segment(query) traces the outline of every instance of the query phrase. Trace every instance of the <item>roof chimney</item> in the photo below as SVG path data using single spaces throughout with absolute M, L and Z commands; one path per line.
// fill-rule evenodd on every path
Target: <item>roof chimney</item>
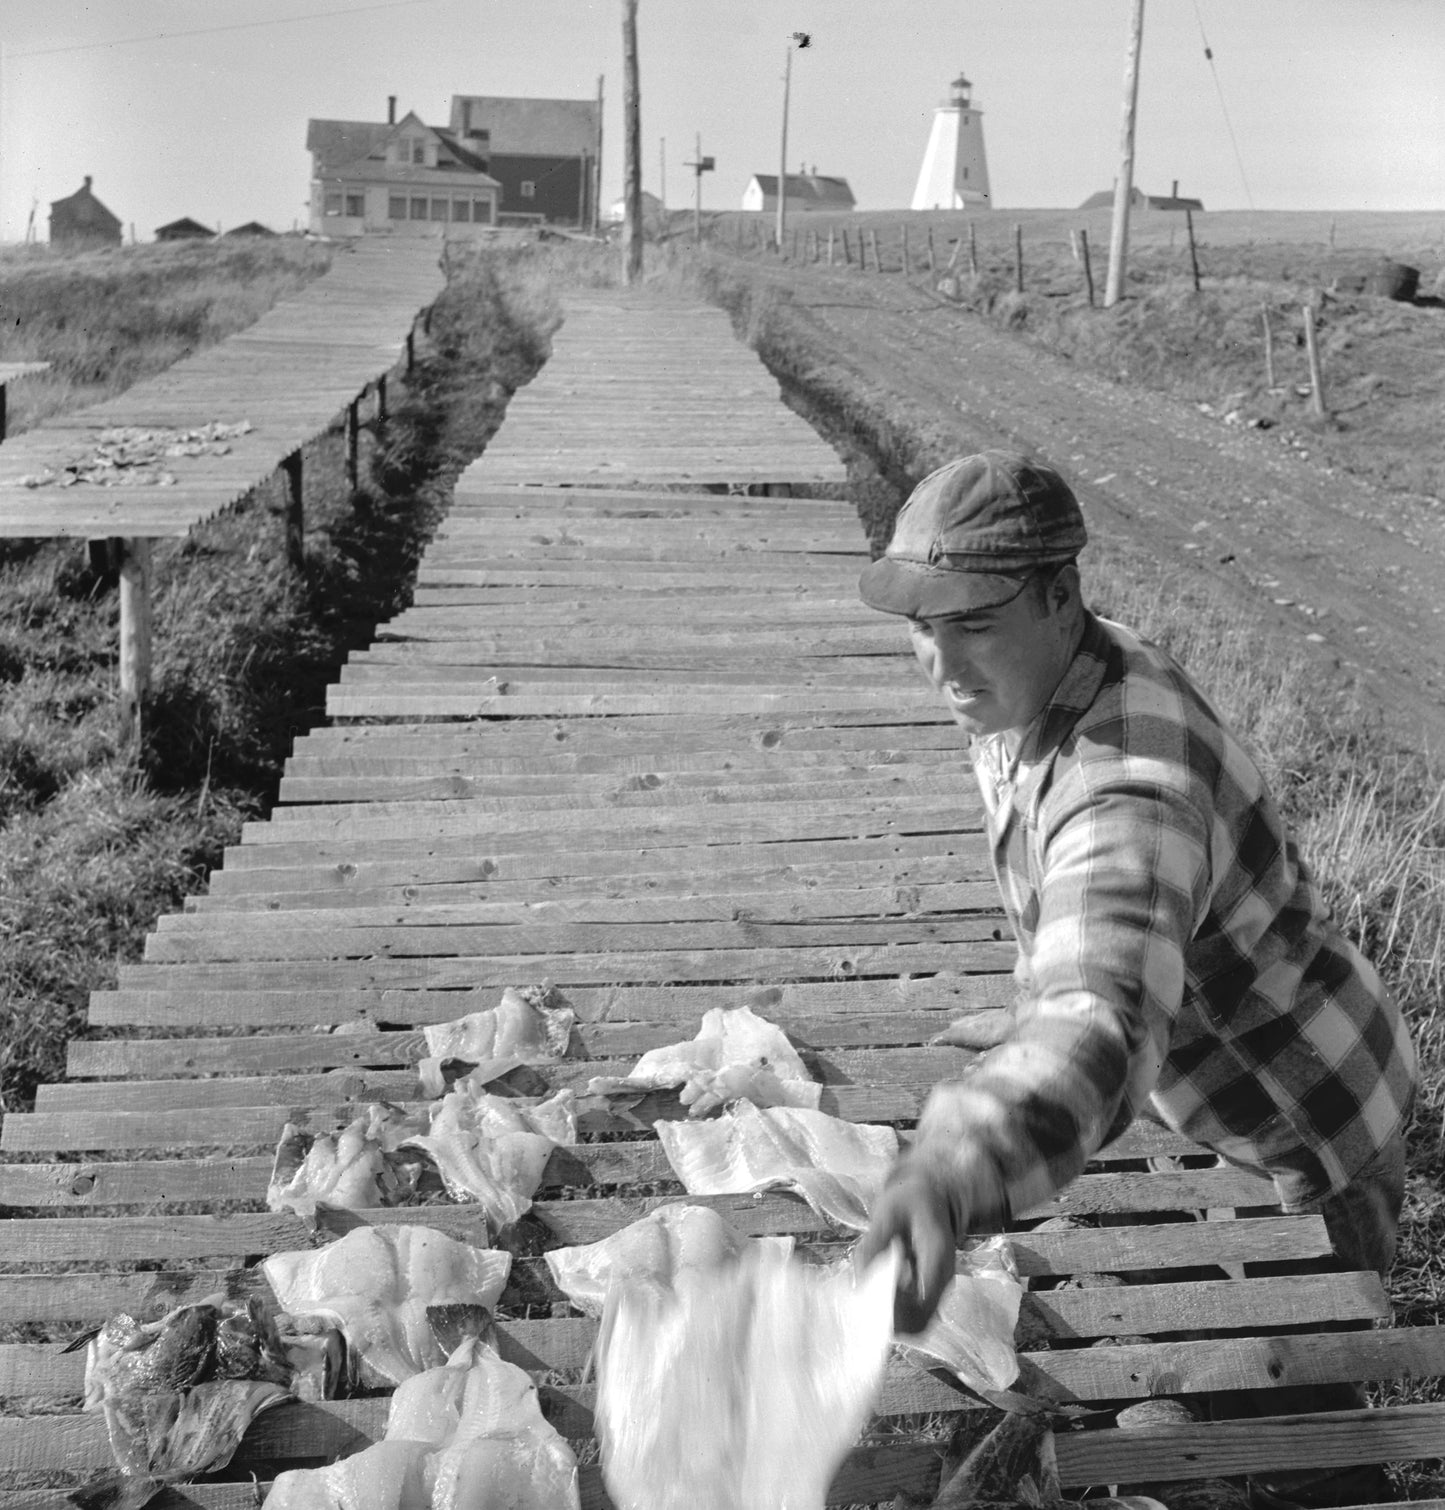
M 387 96 L 388 104 L 387 125 L 394 125 L 396 117 L 396 105 L 397 97 L 394 95 Z
M 91 191 L 92 179 L 91 175 L 84 175 L 83 184 L 83 191 Z

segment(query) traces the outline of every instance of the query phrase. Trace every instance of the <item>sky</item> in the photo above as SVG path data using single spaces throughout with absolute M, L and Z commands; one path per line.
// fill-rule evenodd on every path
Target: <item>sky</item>
M 453 93 L 593 99 L 604 78 L 603 204 L 622 194 L 622 0 L 4 0 L 0 7 L 0 241 L 24 240 L 33 208 L 36 239 L 46 239 L 50 201 L 70 195 L 91 174 L 95 192 L 139 241 L 181 215 L 225 228 L 256 219 L 279 231 L 305 225 L 311 162 L 304 146 L 309 117 L 385 121 L 388 95 L 432 125 L 446 125 Z M 908 206 L 936 108 L 961 70 L 981 111 L 994 208 L 1067 208 L 1113 183 L 1120 157 L 1126 51 L 1134 0 L 638 0 L 643 187 L 675 207 L 693 205 L 695 144 L 717 164 L 701 181 L 704 209 L 737 208 L 753 173 L 777 173 L 791 33 L 808 32 L 810 46 L 792 50 L 787 164 L 847 178 L 861 210 Z M 1134 170 L 1139 189 L 1201 198 L 1206 209 L 1445 210 L 1445 0 L 1145 0 Z

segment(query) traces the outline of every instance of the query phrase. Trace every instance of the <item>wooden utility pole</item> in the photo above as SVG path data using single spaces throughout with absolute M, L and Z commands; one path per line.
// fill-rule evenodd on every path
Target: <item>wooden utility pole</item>
M 810 38 L 807 33 L 795 32 L 790 35 L 785 51 L 785 67 L 776 217 L 775 239 L 779 256 L 783 253 L 786 219 L 787 139 L 790 95 L 791 60 L 795 45 L 799 48 L 809 46 Z
M 623 0 L 624 92 L 624 275 L 626 284 L 631 285 L 641 280 L 643 266 L 643 235 L 641 189 L 641 140 L 639 71 L 636 22 L 637 16 L 637 0 Z
M 1134 0 L 1126 67 L 1119 173 L 1116 179 L 1108 270 L 1104 302 L 1105 307 L 1111 307 L 1123 296 L 1133 167 L 1135 122 L 1137 103 L 1139 67 L 1145 0 Z
M 604 100 L 604 75 L 599 75 L 597 89 L 597 107 L 595 157 L 590 224 L 593 235 L 598 234 L 600 229 L 600 196 L 602 177 L 603 110 Z

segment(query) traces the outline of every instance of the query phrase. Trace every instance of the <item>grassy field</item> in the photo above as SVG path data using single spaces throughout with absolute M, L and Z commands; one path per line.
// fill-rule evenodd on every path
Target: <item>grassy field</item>
M 283 592 L 280 496 L 262 488 L 234 512 L 158 553 L 156 697 L 148 744 L 139 761 L 123 758 L 113 741 L 114 591 L 77 546 L 20 544 L 0 555 L 0 1109 L 28 1106 L 36 1085 L 63 1077 L 65 1042 L 82 1031 L 89 991 L 114 985 L 116 962 L 135 960 L 156 917 L 198 889 L 243 819 L 266 813 L 292 736 L 320 720 L 324 688 L 346 653 L 407 602 L 415 562 L 459 472 L 499 423 L 508 395 L 544 361 L 561 288 L 616 281 L 615 249 L 551 242 L 488 253 L 458 269 L 438 309 L 409 392 L 384 434 L 367 437 L 363 487 L 352 497 L 343 486 L 339 436 L 324 437 L 307 457 L 308 477 L 323 479 L 308 518 L 306 591 Z M 1310 670 L 1285 648 L 1261 654 L 1263 629 L 1210 587 L 1129 546 L 1098 547 L 1089 577 L 1095 604 L 1169 645 L 1219 700 L 1269 771 L 1343 924 L 1377 961 L 1405 1003 L 1422 1051 L 1426 1085 L 1411 1145 L 1411 1193 L 1392 1295 L 1401 1320 L 1431 1326 L 1445 1317 L 1445 1138 L 1445 819 L 1439 770 L 1389 743 L 1367 719 L 1342 720 Z M 1011 293 L 1012 223 L 1005 211 L 976 234 L 982 271 L 958 294 L 983 316 L 1105 372 L 1203 401 L 1248 390 L 1245 404 L 1286 399 L 1280 423 L 1306 423 L 1301 406 L 1261 384 L 1257 347 L 1231 337 L 1233 310 L 1257 306 L 1262 288 L 1284 309 L 1319 294 L 1329 247 L 1325 220 L 1311 223 L 1316 242 L 1225 239 L 1221 215 L 1202 224 L 1213 302 L 1186 342 L 1160 339 L 1185 302 L 1177 247 L 1140 235 L 1134 300 L 1116 316 L 1088 320 L 1063 216 L 1034 222 L 1038 290 Z M 724 251 L 698 255 L 676 241 L 649 251 L 649 276 L 661 285 L 724 298 L 765 359 L 783 372 L 827 363 L 827 352 L 795 350 L 798 334 L 749 268 L 763 255 L 735 256 L 725 220 L 714 227 Z M 1399 488 L 1439 496 L 1445 456 L 1438 424 L 1441 355 L 1432 355 L 1432 419 L 1411 419 L 1409 457 L 1371 407 L 1333 439 L 1350 466 Z M 32 316 L 25 346 L 0 355 L 61 361 L 82 309 L 95 309 L 95 287 L 122 267 L 0 257 L 0 298 L 44 274 L 55 313 L 47 336 Z M 177 257 L 175 299 L 193 329 L 218 330 L 243 298 L 258 313 L 299 271 L 285 249 L 279 265 L 209 267 Z M 160 338 L 115 332 L 63 401 L 73 403 L 166 362 L 174 319 L 159 265 L 135 259 Z M 917 477 L 932 459 L 884 397 L 830 389 L 831 422 L 873 448 L 895 478 Z M 1332 313 L 1426 330 L 1441 351 L 1442 312 L 1337 299 Z M 1379 351 L 1358 333 L 1329 354 L 1340 392 L 1376 368 Z M 875 478 L 854 490 L 861 518 L 878 531 L 904 496 Z M 1440 222 L 1425 218 L 1379 251 L 1439 248 Z M 1412 1477 L 1413 1494 L 1445 1493 L 1445 1475 Z M 938 262 L 949 218 L 932 216 Z

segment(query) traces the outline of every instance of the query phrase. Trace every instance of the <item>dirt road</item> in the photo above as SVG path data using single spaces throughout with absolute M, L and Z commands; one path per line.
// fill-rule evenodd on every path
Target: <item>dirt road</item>
M 1015 445 L 1051 461 L 1075 484 L 1096 536 L 1128 537 L 1163 560 L 1219 578 L 1382 713 L 1407 747 L 1445 751 L 1445 509 L 1383 490 L 1310 460 L 1308 440 L 1291 442 L 1278 430 L 1248 430 L 1175 399 L 1099 379 L 897 278 L 811 270 L 805 275 L 771 274 L 787 292 L 784 320 L 797 323 L 826 383 L 828 364 L 845 364 L 865 391 L 885 390 L 906 406 L 934 459 L 987 445 Z

